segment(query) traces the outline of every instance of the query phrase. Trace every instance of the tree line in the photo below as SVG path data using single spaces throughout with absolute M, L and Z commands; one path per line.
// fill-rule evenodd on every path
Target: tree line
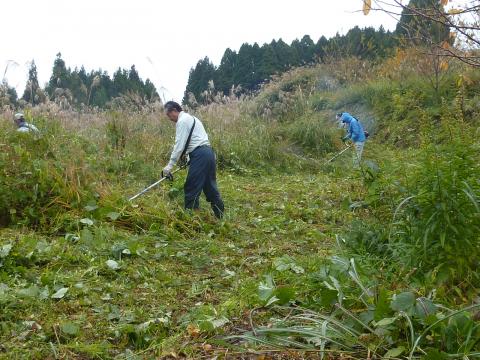
M 190 71 L 183 102 L 189 105 L 210 102 L 212 92 L 228 95 L 233 91 L 236 95 L 256 90 L 273 75 L 284 72 L 294 67 L 333 60 L 343 57 L 355 57 L 367 60 L 380 60 L 389 56 L 400 46 L 435 46 L 446 51 L 451 51 L 454 40 L 451 36 L 449 23 L 441 22 L 430 14 L 444 14 L 444 0 L 411 0 L 407 6 L 402 5 L 398 14 L 398 23 L 395 31 L 390 32 L 381 27 L 377 30 L 371 27 L 365 28 L 354 27 L 344 35 L 337 34 L 328 40 L 324 35 L 315 43 L 308 34 L 287 44 L 281 38 L 262 45 L 244 43 L 237 52 L 227 47 L 218 67 L 207 57 L 201 59 Z M 34 105 L 50 100 L 66 103 L 74 107 L 89 106 L 104 107 L 115 99 L 126 96 L 135 97 L 137 105 L 158 99 L 158 94 L 152 82 L 148 78 L 144 83 L 133 64 L 129 70 L 120 68 L 110 77 L 107 72 L 100 70 L 87 72 L 84 67 L 72 69 L 67 67 L 59 52 L 55 60 L 50 79 L 45 88 L 41 88 L 38 81 L 36 64 L 32 61 L 29 71 L 28 81 L 21 100 Z M 16 104 L 18 96 L 15 90 L 4 81 L 0 86 L 0 105 L 7 103 Z
M 207 90 L 214 89 L 228 95 L 234 87 L 237 92 L 245 92 L 254 91 L 274 74 L 283 72 L 294 67 L 321 62 L 336 58 L 353 56 L 370 60 L 387 57 L 397 45 L 397 41 L 392 32 L 386 31 L 381 26 L 379 30 L 372 28 L 361 29 L 357 26 L 352 29 L 345 35 L 337 35 L 329 39 L 323 36 L 315 43 L 308 34 L 288 44 L 281 39 L 259 46 L 257 42 L 252 45 L 244 43 L 237 52 L 227 47 L 220 62 L 219 66 L 215 66 L 208 57 L 199 60 L 195 67 L 190 70 L 188 83 L 185 92 L 184 102 L 192 105 L 192 102 L 207 102 Z
M 118 68 L 111 78 L 106 71 L 98 70 L 87 72 L 84 67 L 72 69 L 67 67 L 59 52 L 54 62 L 50 79 L 43 89 L 39 84 L 36 63 L 32 61 L 28 74 L 28 80 L 22 97 L 19 99 L 15 89 L 10 87 L 5 82 L 3 86 L 7 89 L 10 101 L 14 106 L 20 100 L 33 106 L 43 103 L 48 100 L 63 102 L 75 107 L 88 106 L 106 107 L 108 103 L 117 98 L 124 96 L 134 96 L 137 102 L 146 103 L 159 98 L 156 88 L 150 80 L 142 81 L 134 64 L 129 70 Z
M 296 39 L 289 45 L 281 39 L 261 45 L 244 43 L 237 52 L 227 48 L 218 66 L 214 65 L 208 57 L 202 59 L 190 70 L 189 77 L 183 100 L 187 105 L 194 105 L 198 103 L 208 103 L 212 92 L 218 92 L 228 95 L 233 90 L 237 93 L 251 92 L 257 90 L 262 83 L 269 79 L 272 75 L 283 72 L 294 67 L 333 60 L 343 57 L 355 57 L 367 60 L 381 60 L 394 53 L 399 46 L 429 46 L 447 41 L 451 43 L 449 26 L 434 19 L 417 15 L 418 11 L 426 11 L 433 8 L 443 10 L 443 0 L 411 0 L 408 7 L 404 7 L 398 18 L 398 22 L 395 31 L 390 32 L 381 27 L 377 30 L 371 27 L 361 29 L 357 26 L 348 31 L 345 35 L 337 34 L 329 39 L 323 36 L 315 43 L 307 34 L 300 40 Z

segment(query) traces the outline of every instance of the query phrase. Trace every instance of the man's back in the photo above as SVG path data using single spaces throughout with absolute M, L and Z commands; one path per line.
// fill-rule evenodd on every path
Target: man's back
M 186 154 L 188 154 L 196 148 L 203 145 L 210 145 L 208 137 L 202 122 L 197 118 L 195 118 L 195 127 L 193 130 L 190 142 L 187 149 Z M 177 129 L 181 128 L 185 128 L 184 134 L 188 136 L 193 125 L 194 121 L 194 117 L 186 112 L 181 112 L 177 124 Z

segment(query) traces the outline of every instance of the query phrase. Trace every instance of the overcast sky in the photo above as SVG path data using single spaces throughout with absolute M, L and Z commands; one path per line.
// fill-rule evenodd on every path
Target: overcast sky
M 159 91 L 162 87 L 168 89 L 167 98 L 181 101 L 190 70 L 200 58 L 208 56 L 217 66 L 227 46 L 237 51 L 243 42 L 262 44 L 281 37 L 287 43 L 308 33 L 315 42 L 323 35 L 330 37 L 337 32 L 344 33 L 356 25 L 378 27 L 382 25 L 387 29 L 394 29 L 395 21 L 387 15 L 373 12 L 368 17 L 357 11 L 361 9 L 362 0 L 233 0 L 177 0 L 173 1 L 135 0 L 2 0 L 1 8 L 0 75 L 0 80 L 9 61 L 14 60 L 18 65 L 11 64 L 6 75 L 9 84 L 16 87 L 20 97 L 23 93 L 29 65 L 28 61 L 35 59 L 41 85 L 48 81 L 56 54 L 60 52 L 67 65 L 72 68 L 84 65 L 87 71 L 101 68 L 111 74 L 119 67 L 128 68 L 134 63 L 143 79 L 150 78 Z

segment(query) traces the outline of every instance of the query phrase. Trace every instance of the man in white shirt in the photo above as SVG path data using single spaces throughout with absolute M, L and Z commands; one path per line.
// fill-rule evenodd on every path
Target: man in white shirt
M 14 116 L 14 121 L 18 128 L 17 129 L 18 132 L 28 132 L 39 133 L 38 129 L 35 125 L 27 123 L 22 113 L 16 113 Z
M 224 211 L 224 204 L 219 193 L 216 181 L 216 160 L 214 152 L 210 145 L 208 136 L 201 121 L 185 112 L 177 102 L 169 101 L 164 106 L 167 117 L 176 124 L 176 129 L 175 144 L 169 162 L 162 172 L 164 176 L 171 176 L 172 169 L 182 156 L 189 156 L 190 164 L 186 181 L 184 186 L 185 198 L 185 209 L 199 209 L 199 199 L 202 191 L 205 193 L 207 201 L 211 204 L 212 210 L 217 218 L 222 218 Z

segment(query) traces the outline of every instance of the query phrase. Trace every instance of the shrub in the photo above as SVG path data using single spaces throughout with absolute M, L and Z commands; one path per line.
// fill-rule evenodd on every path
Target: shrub
M 5 225 L 17 223 L 34 226 L 47 223 L 58 213 L 75 206 L 80 202 L 81 194 L 85 189 L 87 181 L 80 167 L 70 166 L 60 160 L 52 151 L 52 146 L 47 137 L 36 139 L 29 134 L 12 132 L 5 135 L 0 156 L 0 204 L 0 224 Z
M 308 113 L 295 121 L 290 123 L 279 131 L 286 138 L 292 141 L 306 150 L 317 155 L 324 155 L 328 153 L 336 151 L 337 145 L 335 139 L 339 137 L 337 132 L 332 124 L 321 118 L 313 114 Z
M 424 152 L 421 164 L 409 180 L 409 196 L 401 201 L 395 212 L 393 243 L 407 245 L 408 253 L 404 254 L 406 260 L 417 266 L 429 271 L 439 270 L 445 278 L 461 281 L 475 274 L 480 253 L 480 182 L 480 168 L 477 157 L 478 147 L 457 141 L 440 145 L 429 145 Z

